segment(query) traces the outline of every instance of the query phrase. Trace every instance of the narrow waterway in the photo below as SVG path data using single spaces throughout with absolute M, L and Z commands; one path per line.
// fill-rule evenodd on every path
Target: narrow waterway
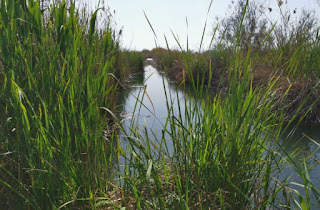
M 176 112 L 184 113 L 185 107 L 189 104 L 188 102 L 192 97 L 188 96 L 182 91 L 177 88 L 177 84 L 173 84 L 156 69 L 152 64 L 153 60 L 146 60 L 145 72 L 130 75 L 124 86 L 128 87 L 124 89 L 118 103 L 118 114 L 122 120 L 122 124 L 128 133 L 133 132 L 140 132 L 142 137 L 147 135 L 153 139 L 160 140 L 163 136 L 163 130 L 166 125 L 166 120 L 168 113 L 167 101 L 170 101 L 170 107 Z M 308 137 L 320 143 L 320 127 L 300 126 L 292 136 L 288 139 L 280 139 L 278 146 L 285 148 L 286 153 L 289 154 L 295 151 L 299 154 L 295 158 L 300 165 L 302 157 L 307 157 L 312 154 L 312 158 L 308 162 L 310 180 L 320 189 L 320 163 L 319 165 L 320 155 L 319 146 L 315 143 L 311 141 Z M 298 177 L 294 168 L 289 167 L 282 170 L 279 179 L 284 179 L 288 177 L 293 181 L 299 183 L 303 183 L 302 179 Z M 305 194 L 303 188 L 295 187 L 303 196 Z M 168 149 L 168 153 L 172 152 L 172 148 L 170 148 L 170 142 L 166 142 Z M 121 146 L 126 148 L 126 141 L 121 141 Z M 133 127 L 135 129 L 139 128 L 142 131 L 132 131 Z M 316 203 L 315 197 L 313 197 L 311 202 Z M 283 135 L 287 136 L 288 132 Z
M 172 108 L 174 113 L 178 113 L 179 111 L 184 114 L 185 106 L 185 100 L 189 100 L 185 93 L 177 89 L 177 85 L 170 82 L 158 71 L 153 67 L 151 59 L 146 61 L 146 64 L 143 73 L 137 73 L 130 75 L 125 84 L 126 87 L 123 91 L 119 101 L 119 115 L 122 119 L 122 125 L 128 135 L 131 131 L 131 129 L 141 129 L 140 133 L 143 138 L 146 134 L 157 142 L 163 137 L 163 133 L 167 138 L 167 133 L 161 132 L 165 129 L 171 129 L 166 127 L 166 122 L 168 114 L 168 105 Z M 168 153 L 172 153 L 172 147 L 168 141 Z M 126 141 L 122 141 L 121 143 L 123 147 L 125 147 Z M 166 102 L 169 101 L 170 105 Z M 137 132 L 137 130 L 133 131 Z

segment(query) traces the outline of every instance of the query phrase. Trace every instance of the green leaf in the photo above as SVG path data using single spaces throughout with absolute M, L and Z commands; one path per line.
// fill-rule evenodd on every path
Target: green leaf
M 149 159 L 148 162 L 148 166 L 147 173 L 146 174 L 149 179 L 151 176 L 152 167 L 153 163 L 152 159 Z
M 100 9 L 100 8 L 96 10 L 92 15 L 90 20 L 89 35 L 89 41 L 90 45 L 92 44 L 93 36 L 95 29 L 96 22 L 97 16 L 97 14 Z

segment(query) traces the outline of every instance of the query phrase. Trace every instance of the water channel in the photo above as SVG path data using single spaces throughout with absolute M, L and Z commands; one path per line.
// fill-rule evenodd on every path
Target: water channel
M 122 119 L 122 126 L 130 132 L 130 128 L 135 127 L 143 128 L 142 134 L 146 132 L 155 139 L 161 139 L 163 134 L 162 131 L 166 122 L 166 118 L 168 115 L 167 100 L 172 100 L 172 106 L 173 112 L 180 110 L 183 113 L 188 100 L 192 97 L 186 97 L 186 93 L 178 89 L 176 84 L 172 83 L 160 72 L 152 65 L 153 61 L 150 59 L 146 61 L 144 73 L 138 73 L 130 75 L 125 84 L 126 87 L 123 91 L 119 101 L 118 114 Z M 289 154 L 296 150 L 299 151 L 299 155 L 295 157 L 299 162 L 303 156 L 307 156 L 315 151 L 317 151 L 308 162 L 308 166 L 313 166 L 309 171 L 310 178 L 319 190 L 320 188 L 320 164 L 318 164 L 320 159 L 320 151 L 318 146 L 307 138 L 306 135 L 320 144 L 320 127 L 299 126 L 294 135 L 289 138 L 291 139 L 280 139 L 279 144 L 286 149 L 284 150 Z M 302 183 L 301 178 L 297 176 L 294 169 L 289 167 L 281 171 L 280 179 L 284 179 L 290 176 L 292 181 Z M 122 147 L 126 147 L 126 141 L 121 142 Z M 298 191 L 304 194 L 304 188 L 298 189 Z M 315 197 L 313 197 L 311 202 L 316 203 Z M 170 153 L 170 142 L 167 142 L 168 146 Z M 177 105 L 180 100 L 180 106 Z

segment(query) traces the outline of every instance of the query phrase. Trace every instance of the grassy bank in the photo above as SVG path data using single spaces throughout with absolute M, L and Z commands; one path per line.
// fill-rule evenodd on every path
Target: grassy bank
M 251 70 L 253 74 L 253 85 L 258 87 L 265 86 L 271 77 L 278 77 L 279 81 L 275 87 L 278 96 L 274 102 L 283 97 L 288 89 L 287 100 L 278 105 L 283 106 L 286 110 L 286 117 L 288 121 L 292 118 L 300 106 L 305 102 L 302 110 L 299 110 L 301 117 L 312 106 L 312 111 L 305 117 L 304 122 L 310 124 L 320 124 L 320 106 L 317 102 L 320 89 L 319 88 L 318 80 L 320 73 L 320 38 L 319 34 L 320 26 L 314 11 L 306 11 L 304 9 L 298 17 L 296 10 L 292 11 L 286 9 L 283 3 L 279 2 L 278 7 L 280 12 L 279 16 L 280 20 L 274 20 L 274 22 L 269 19 L 264 18 L 272 11 L 264 5 L 263 1 L 252 1 L 246 6 L 243 1 L 237 1 L 230 12 L 230 15 L 219 21 L 213 31 L 213 35 L 215 40 L 211 49 L 201 52 L 180 51 L 168 49 L 155 49 L 143 53 L 155 58 L 159 67 L 166 71 L 169 77 L 181 84 L 186 83 L 193 84 L 195 81 L 199 87 L 203 81 L 205 85 L 212 86 L 214 90 L 225 90 L 229 85 L 228 71 L 233 64 L 234 57 L 239 56 L 245 58 L 249 53 L 251 58 Z M 242 28 L 239 28 L 243 10 L 247 12 L 243 19 Z M 240 46 L 237 52 L 234 48 L 235 43 Z M 238 34 L 242 37 L 239 41 L 235 38 Z M 214 73 L 209 81 L 210 72 Z M 310 99 L 306 102 L 303 100 L 308 97 Z M 295 16 L 294 22 L 292 17 L 290 16 Z
M 312 166 L 308 167 L 307 163 L 314 154 L 308 154 L 297 161 L 298 150 L 291 154 L 287 154 L 279 141 L 286 126 L 285 121 L 285 109 L 272 102 L 276 100 L 284 104 L 286 99 L 285 93 L 280 101 L 275 92 L 279 78 L 269 79 L 265 86 L 257 88 L 253 85 L 252 60 L 249 52 L 245 58 L 242 53 L 237 53 L 231 61 L 227 76 L 226 94 L 207 94 L 213 90 L 201 80 L 199 85 L 197 76 L 189 75 L 191 85 L 197 88 L 187 93 L 186 99 L 180 101 L 178 95 L 170 97 L 171 91 L 167 91 L 166 103 L 169 114 L 158 137 L 153 129 L 150 133 L 147 123 L 144 127 L 138 127 L 133 123 L 121 139 L 126 146 L 122 154 L 126 160 L 122 167 L 120 177 L 123 181 L 121 186 L 125 193 L 121 205 L 137 209 L 241 209 L 298 208 L 306 208 L 319 207 L 319 190 L 313 183 L 308 174 Z M 297 174 L 303 181 L 296 184 L 291 177 L 280 178 L 286 168 L 294 168 Z M 193 55 L 181 51 L 182 59 L 188 64 Z M 174 108 L 173 98 L 178 101 L 178 110 Z M 186 72 L 191 72 L 193 66 L 186 65 Z M 296 189 L 301 187 L 305 192 L 304 196 Z M 209 81 L 213 76 L 213 70 L 208 75 Z M 316 203 L 311 203 L 311 198 L 316 198 Z
M 256 87 L 263 87 L 267 85 L 268 81 L 272 78 L 278 78 L 277 85 L 274 87 L 276 96 L 274 103 L 275 103 L 286 94 L 287 100 L 278 105 L 286 109 L 286 118 L 288 122 L 291 119 L 302 104 L 305 103 L 301 111 L 299 110 L 301 117 L 312 107 L 312 109 L 304 119 L 303 122 L 307 124 L 316 125 L 320 125 L 320 118 L 319 114 L 320 106 L 318 102 L 319 91 L 320 91 L 317 78 L 319 77 L 319 67 L 308 67 L 312 65 L 317 65 L 317 60 L 310 61 L 304 57 L 298 56 L 294 52 L 288 61 L 282 60 L 283 64 L 269 64 L 273 62 L 279 62 L 271 59 L 280 58 L 281 60 L 282 51 L 278 50 L 274 51 L 273 50 L 266 52 L 250 52 L 252 61 L 251 71 L 253 75 L 253 85 Z M 153 56 L 157 62 L 157 67 L 165 71 L 171 80 L 177 82 L 181 86 L 185 84 L 191 86 L 195 83 L 198 87 L 203 84 L 212 88 L 212 92 L 220 91 L 224 91 L 228 88 L 229 84 L 228 72 L 234 55 L 231 50 L 212 50 L 201 53 L 188 53 L 188 61 L 184 59 L 186 52 L 176 52 L 172 53 L 170 50 L 160 49 L 153 49 L 154 53 L 159 55 Z M 295 62 L 305 63 L 306 67 L 293 67 L 290 65 L 299 65 Z M 318 54 L 309 54 L 310 58 L 314 56 L 317 58 Z M 303 55 L 307 57 L 308 50 Z M 305 97 L 310 99 L 304 102 Z M 293 68 L 298 72 L 292 72 Z M 245 53 L 240 56 L 245 57 Z M 212 73 L 212 77 L 208 76 Z M 288 93 L 285 92 L 289 89 Z
M 298 150 L 288 154 L 280 141 L 291 122 L 296 121 L 301 122 L 308 113 L 308 107 L 318 101 L 317 90 L 313 86 L 299 98 L 293 95 L 294 91 L 301 91 L 297 85 L 302 76 L 290 70 L 291 64 L 296 62 L 298 50 L 305 45 L 301 45 L 286 57 L 276 56 L 283 53 L 280 48 L 273 48 L 268 51 L 245 50 L 241 44 L 243 37 L 238 34 L 233 37 L 234 43 L 231 48 L 223 47 L 201 53 L 196 53 L 159 48 L 143 52 L 147 57 L 151 57 L 157 61 L 157 65 L 165 70 L 171 78 L 182 84 L 187 83 L 194 89 L 186 94 L 186 99 L 180 101 L 177 93 L 178 112 L 174 107 L 170 91 L 166 92 L 166 103 L 169 114 L 158 138 L 145 122 L 144 127 L 138 127 L 133 123 L 129 129 L 123 129 L 124 135 L 122 139 L 126 145 L 122 154 L 126 162 L 121 168 L 120 178 L 124 180 L 121 186 L 125 193 L 121 205 L 136 209 L 257 209 L 289 208 L 305 209 L 320 208 L 320 189 L 313 184 L 315 180 L 310 178 L 309 171 L 318 164 L 310 166 L 308 162 L 320 148 L 319 143 L 313 141 L 317 149 L 310 154 L 298 155 L 302 152 Z M 258 64 L 268 68 L 269 61 L 262 62 L 260 56 L 274 53 L 271 62 L 281 58 L 280 64 L 274 64 L 264 72 Z M 280 177 L 287 168 L 291 168 L 302 181 L 298 183 L 291 177 Z M 246 10 L 242 10 L 239 26 L 243 28 Z M 223 90 L 212 97 L 212 87 Z M 294 108 L 289 113 L 291 104 Z M 306 72 L 310 69 L 299 69 Z M 300 101 L 293 106 L 292 102 Z M 318 55 L 310 53 L 310 57 Z M 318 47 L 313 42 L 312 47 Z M 290 81 L 285 85 L 284 80 Z M 313 107 L 313 112 L 318 110 Z
M 121 80 L 125 80 L 129 75 L 131 73 L 136 73 L 143 72 L 144 70 L 144 64 L 145 58 L 143 54 L 139 52 L 136 51 L 122 50 L 122 52 L 120 53 L 117 65 L 118 66 L 120 67 L 120 71 L 118 71 L 122 74 L 118 76 Z

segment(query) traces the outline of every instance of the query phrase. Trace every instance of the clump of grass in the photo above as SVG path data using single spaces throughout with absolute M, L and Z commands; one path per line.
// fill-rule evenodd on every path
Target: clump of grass
M 113 147 L 111 137 L 104 134 L 102 130 L 109 129 L 106 123 L 106 112 L 99 107 L 112 109 L 115 100 L 117 85 L 112 75 L 116 70 L 115 66 L 119 47 L 116 34 L 108 23 L 100 30 L 96 30 L 98 9 L 90 15 L 85 11 L 79 11 L 73 1 L 54 4 L 44 10 L 40 9 L 40 1 L 35 0 L 21 1 L 3 0 L 0 4 L 0 60 L 1 66 L 0 75 L 0 117 L 0 203 L 3 209 L 27 208 L 36 209 L 56 208 L 60 206 L 87 207 L 93 208 L 97 202 L 96 197 L 104 196 L 107 191 L 112 190 L 107 183 L 113 178 L 110 164 L 113 160 Z

